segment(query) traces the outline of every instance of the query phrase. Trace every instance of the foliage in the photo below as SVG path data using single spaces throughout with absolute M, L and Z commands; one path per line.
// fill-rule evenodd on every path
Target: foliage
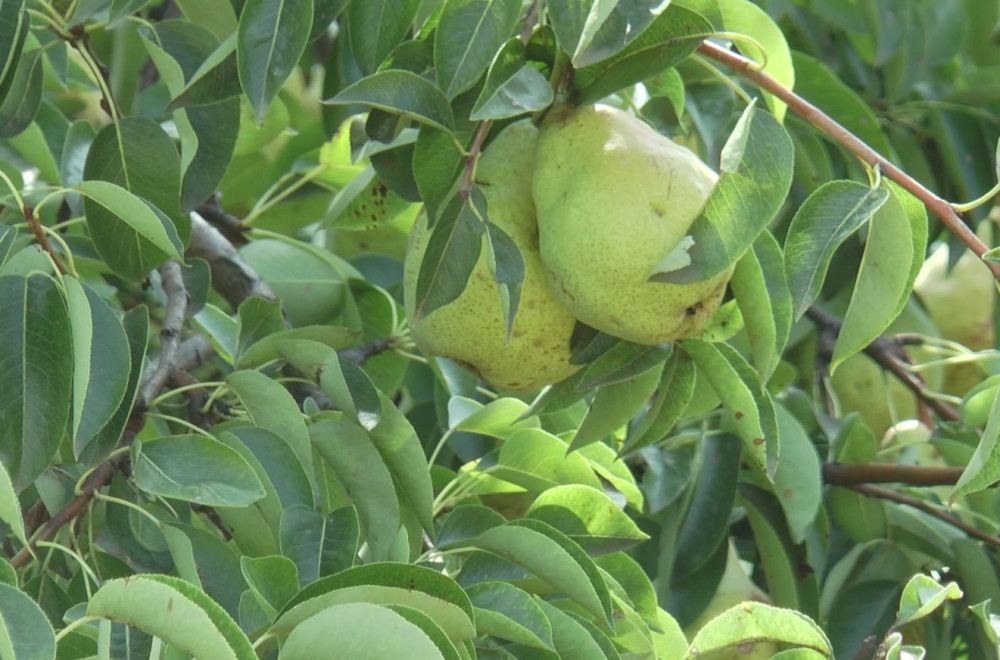
M 981 0 L 673 0 L 0 0 L 0 539 L 0 658 L 474 658 L 724 658 L 760 644 L 784 658 L 991 658 L 1000 653 L 1000 540 L 996 523 L 1000 413 L 995 287 L 973 300 L 969 284 L 951 290 L 947 316 L 971 312 L 987 326 L 980 344 L 891 325 L 903 310 L 934 305 L 912 294 L 926 257 L 947 247 L 950 263 L 994 245 L 995 150 L 1000 127 L 998 8 Z M 458 298 L 482 249 L 507 297 L 496 301 L 511 328 L 525 271 L 517 246 L 493 223 L 474 175 L 477 159 L 504 126 L 561 105 L 600 102 L 627 110 L 694 151 L 721 176 L 691 231 L 687 262 L 649 274 L 652 281 L 696 284 L 734 267 L 726 302 L 700 336 L 655 346 L 633 344 L 577 325 L 570 348 L 579 372 L 533 396 L 498 395 L 455 362 L 419 354 L 410 337 L 401 294 L 408 231 L 423 207 L 430 230 L 415 297 L 426 315 Z M 867 427 L 830 375 L 875 360 L 881 368 L 863 386 L 895 423 L 885 432 Z M 755 583 L 743 602 L 691 630 L 717 592 L 728 565 Z M 888 378 L 908 383 L 918 419 L 901 419 Z M 942 368 L 964 370 L 940 393 L 920 373 Z

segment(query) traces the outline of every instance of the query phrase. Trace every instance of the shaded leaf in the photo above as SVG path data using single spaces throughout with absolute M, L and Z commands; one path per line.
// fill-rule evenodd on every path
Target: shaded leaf
M 485 83 L 471 112 L 470 119 L 476 121 L 512 117 L 528 112 L 536 112 L 549 106 L 554 99 L 552 88 L 547 79 L 536 69 L 525 63 L 525 47 L 521 39 L 515 37 L 509 40 L 497 54 L 490 66 Z
M 473 86 L 488 68 L 496 52 L 512 33 L 521 13 L 522 5 L 521 0 L 447 0 L 440 15 L 435 33 L 434 50 L 434 68 L 438 84 L 448 98 L 452 99 Z
M 240 16 L 237 34 L 236 52 L 240 84 L 254 110 L 259 123 L 283 84 L 297 64 L 309 39 L 313 17 L 313 0 L 246 0 Z
M 454 119 L 448 99 L 441 91 L 430 82 L 418 75 L 405 70 L 385 70 L 365 78 L 344 89 L 323 103 L 335 105 L 363 104 L 391 112 L 449 132 L 454 126 Z
M 4 641 L 5 657 L 14 660 L 41 660 L 54 659 L 56 655 L 56 640 L 54 631 L 45 614 L 39 606 L 29 595 L 13 586 L 0 583 L 0 636 Z
M 16 67 L 10 75 L 5 98 L 0 96 L 0 139 L 13 137 L 23 132 L 32 122 L 38 113 L 42 98 L 43 68 L 42 49 L 36 49 L 22 54 L 16 63 Z
M 351 48 L 361 72 L 367 76 L 372 75 L 408 33 L 421 4 L 421 0 L 367 0 L 363 2 L 350 2 L 346 12 L 346 25 Z

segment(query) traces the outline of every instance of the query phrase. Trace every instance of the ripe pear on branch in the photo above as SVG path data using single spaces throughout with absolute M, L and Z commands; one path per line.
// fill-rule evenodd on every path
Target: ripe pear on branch
M 685 285 L 647 281 L 666 256 L 682 252 L 687 246 L 689 228 L 699 215 L 718 178 L 693 152 L 665 137 L 640 120 L 620 110 L 600 105 L 574 109 L 554 107 L 545 118 L 540 132 L 532 191 L 537 211 L 541 259 L 554 292 L 579 320 L 608 334 L 647 345 L 696 335 L 718 309 L 732 269 L 704 281 Z
M 569 363 L 570 353 L 569 343 L 576 319 L 550 291 L 539 257 L 535 212 L 531 197 L 531 183 L 538 130 L 529 120 L 515 123 L 505 128 L 484 151 L 477 168 L 476 180 L 486 199 L 489 219 L 512 238 L 522 254 L 525 269 L 520 301 L 508 342 L 506 320 L 502 311 L 500 293 L 488 263 L 487 249 L 484 245 L 464 291 L 457 299 L 413 323 L 410 334 L 425 353 L 450 358 L 468 367 L 497 389 L 508 392 L 530 392 L 568 377 L 580 367 Z M 413 227 L 404 268 L 404 302 L 409 319 L 415 319 L 417 281 L 420 267 L 429 239 L 426 212 L 421 212 Z

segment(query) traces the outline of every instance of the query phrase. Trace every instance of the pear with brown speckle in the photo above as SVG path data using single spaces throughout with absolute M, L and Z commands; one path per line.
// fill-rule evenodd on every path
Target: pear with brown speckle
M 685 285 L 647 281 L 664 258 L 682 249 L 689 231 L 715 185 L 718 176 L 691 151 L 660 134 L 640 120 L 620 110 L 600 105 L 576 109 L 554 108 L 546 118 L 540 132 L 533 185 L 538 222 L 541 259 L 555 293 L 579 320 L 608 334 L 646 345 L 692 336 L 701 330 L 719 307 L 732 269 L 705 281 Z
M 520 249 L 525 263 L 525 273 L 519 306 L 508 343 L 498 287 L 490 270 L 485 243 L 464 292 L 455 300 L 412 324 L 411 335 L 424 353 L 450 358 L 465 365 L 497 389 L 506 392 L 531 392 L 572 375 L 579 367 L 571 364 L 569 342 L 576 320 L 550 290 L 538 254 L 537 230 L 531 188 L 537 128 L 528 120 L 509 125 L 490 143 L 479 161 L 476 178 L 487 201 L 489 219 L 510 236 Z M 426 213 L 421 211 L 411 232 L 404 273 L 404 300 L 409 319 L 414 318 L 417 277 L 429 238 Z

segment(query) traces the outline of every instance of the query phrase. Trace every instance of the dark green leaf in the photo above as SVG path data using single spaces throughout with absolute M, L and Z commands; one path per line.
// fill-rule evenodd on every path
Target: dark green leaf
M 794 318 L 799 319 L 818 296 L 832 257 L 838 246 L 852 234 L 885 203 L 889 195 L 887 190 L 870 188 L 851 181 L 834 181 L 825 184 L 811 194 L 798 210 L 790 225 L 784 244 L 786 274 L 794 305 Z
M 258 296 L 250 296 L 240 305 L 237 314 L 237 340 L 235 357 L 236 361 L 253 345 L 279 332 L 284 332 L 287 328 L 282 314 L 280 302 L 266 299 Z
M 415 322 L 453 301 L 463 292 L 482 248 L 483 219 L 486 214 L 485 206 L 475 207 L 476 202 L 485 203 L 481 195 L 463 199 L 456 195 L 443 211 L 440 218 L 434 223 L 417 279 Z
M 439 18 L 435 34 L 434 51 L 434 66 L 438 84 L 448 98 L 452 99 L 473 86 L 491 64 L 497 51 L 512 33 L 521 13 L 522 5 L 521 0 L 447 0 Z
M 536 69 L 525 63 L 525 48 L 521 39 L 514 37 L 506 43 L 491 64 L 486 80 L 473 108 L 470 118 L 475 121 L 512 117 L 528 112 L 535 112 L 543 109 L 552 103 L 553 91 L 547 79 Z
M 693 52 L 704 37 L 712 30 L 711 26 L 702 16 L 677 4 L 672 4 L 662 11 L 653 22 L 624 48 L 612 56 L 580 69 L 573 80 L 579 92 L 581 103 L 595 102 L 623 88 L 644 80 L 673 67 Z M 608 22 L 616 20 L 613 13 Z
M 168 107 L 168 111 L 186 107 L 208 105 L 231 99 L 239 95 L 241 90 L 237 57 L 237 35 L 233 33 L 216 47 L 212 54 L 199 63 L 198 69 L 190 75 L 183 89 L 175 95 Z
M 711 344 L 695 339 L 686 339 L 680 345 L 692 358 L 700 374 L 704 374 L 721 401 L 733 416 L 735 428 L 742 439 L 746 452 L 768 475 L 773 476 L 778 461 L 779 449 L 778 431 L 774 408 L 770 396 L 763 388 L 758 375 L 735 349 L 725 343 Z
M 421 0 L 367 0 L 363 2 L 352 2 L 348 7 L 346 14 L 346 25 L 352 51 L 362 74 L 368 76 L 375 72 L 381 64 L 406 36 L 421 5 Z
M 526 592 L 507 582 L 497 581 L 487 581 L 470 586 L 466 591 L 475 609 L 477 634 L 481 636 L 488 635 L 539 648 L 553 649 L 552 632 L 549 620 L 535 600 Z
M 0 456 L 18 493 L 28 486 L 45 470 L 56 453 L 65 433 L 70 410 L 73 365 L 70 324 L 65 302 L 58 286 L 48 276 L 34 275 L 27 278 L 16 276 L 0 276 L 0 382 L 5 383 L 5 394 L 0 400 Z
M 572 451 L 601 440 L 622 427 L 646 405 L 659 382 L 662 365 L 657 365 L 632 378 L 600 387 L 597 392 L 581 424 L 570 445 Z
M 314 12 L 311 32 L 309 38 L 310 42 L 315 40 L 325 33 L 329 27 L 337 18 L 346 6 L 349 4 L 350 0 L 313 0 Z
M 487 220 L 486 224 L 488 264 L 498 286 L 503 312 L 506 319 L 506 333 L 509 340 L 516 314 L 518 310 L 525 273 L 524 259 L 516 243 L 504 230 Z M 472 194 L 482 195 L 477 187 Z
M 551 0 L 546 4 L 550 20 L 559 44 L 565 52 L 569 54 L 576 65 L 577 59 L 594 38 L 600 28 L 608 18 L 617 3 L 617 0 Z
M 126 394 L 131 374 L 130 344 L 121 321 L 111 306 L 88 287 L 71 278 L 64 280 L 73 340 L 74 382 L 72 433 L 74 450 L 79 453 L 110 420 L 119 408 Z
M 10 138 L 19 134 L 29 126 L 38 112 L 42 97 L 43 70 L 42 50 L 36 49 L 22 54 L 11 77 L 6 97 L 0 98 L 0 138 Z
M 436 221 L 462 173 L 465 161 L 453 142 L 443 132 L 434 130 L 421 130 L 415 144 L 412 164 L 416 186 L 425 206 L 428 216 Z
M 609 16 L 599 28 L 590 43 L 583 52 L 574 58 L 574 66 L 579 70 L 614 55 L 639 36 L 665 8 L 659 0 L 617 0 Z
M 152 0 L 112 0 L 109 15 L 109 27 L 115 27 L 121 23 L 124 19 L 145 7 Z
M 337 105 L 363 104 L 398 114 L 449 132 L 454 127 L 454 117 L 447 97 L 429 81 L 412 72 L 399 70 L 385 70 L 369 76 L 346 88 L 325 103 Z
M 283 84 L 297 64 L 309 39 L 313 16 L 313 0 L 247 0 L 240 17 L 237 35 L 236 51 L 240 84 L 254 110 L 259 123 Z
M 623 455 L 660 441 L 665 438 L 681 417 L 692 398 L 695 380 L 695 371 L 690 357 L 682 351 L 675 351 L 666 361 L 656 393 L 648 409 L 640 419 L 637 426 L 631 429 L 626 442 L 621 448 L 619 453 Z
M 0 0 L 0 106 L 4 102 L 13 79 L 29 29 L 30 19 L 25 7 L 25 0 Z
M 329 576 L 351 568 L 356 561 L 360 538 L 360 524 L 356 509 L 352 506 L 341 507 L 326 516 L 315 510 L 301 506 L 294 506 L 284 510 L 281 517 L 280 538 L 282 554 L 292 560 L 298 568 L 299 584 L 304 587 L 323 577 Z
M 13 586 L 0 583 L 0 635 L 4 638 L 9 657 L 13 660 L 32 659 L 51 659 L 56 657 L 56 640 L 54 631 L 45 614 L 39 606 L 29 595 Z
M 701 215 L 689 229 L 693 244 L 688 251 L 690 264 L 677 270 L 652 274 L 649 280 L 677 283 L 702 281 L 724 271 L 737 261 L 754 242 L 784 202 L 790 186 L 793 172 L 794 148 L 789 135 L 771 114 L 752 105 L 744 112 L 721 154 L 721 175 Z
M 214 439 L 197 435 L 166 436 L 137 446 L 133 462 L 136 485 L 145 492 L 209 506 L 232 507 L 247 506 L 264 496 L 265 492 L 253 469 L 237 452 Z
M 597 350 L 596 343 L 604 343 L 609 339 L 614 342 L 609 349 L 591 362 L 583 371 L 577 389 L 581 391 L 587 391 L 596 387 L 604 386 L 629 380 L 664 362 L 672 351 L 669 344 L 649 346 L 629 342 L 608 336 L 601 333 L 591 346 Z

